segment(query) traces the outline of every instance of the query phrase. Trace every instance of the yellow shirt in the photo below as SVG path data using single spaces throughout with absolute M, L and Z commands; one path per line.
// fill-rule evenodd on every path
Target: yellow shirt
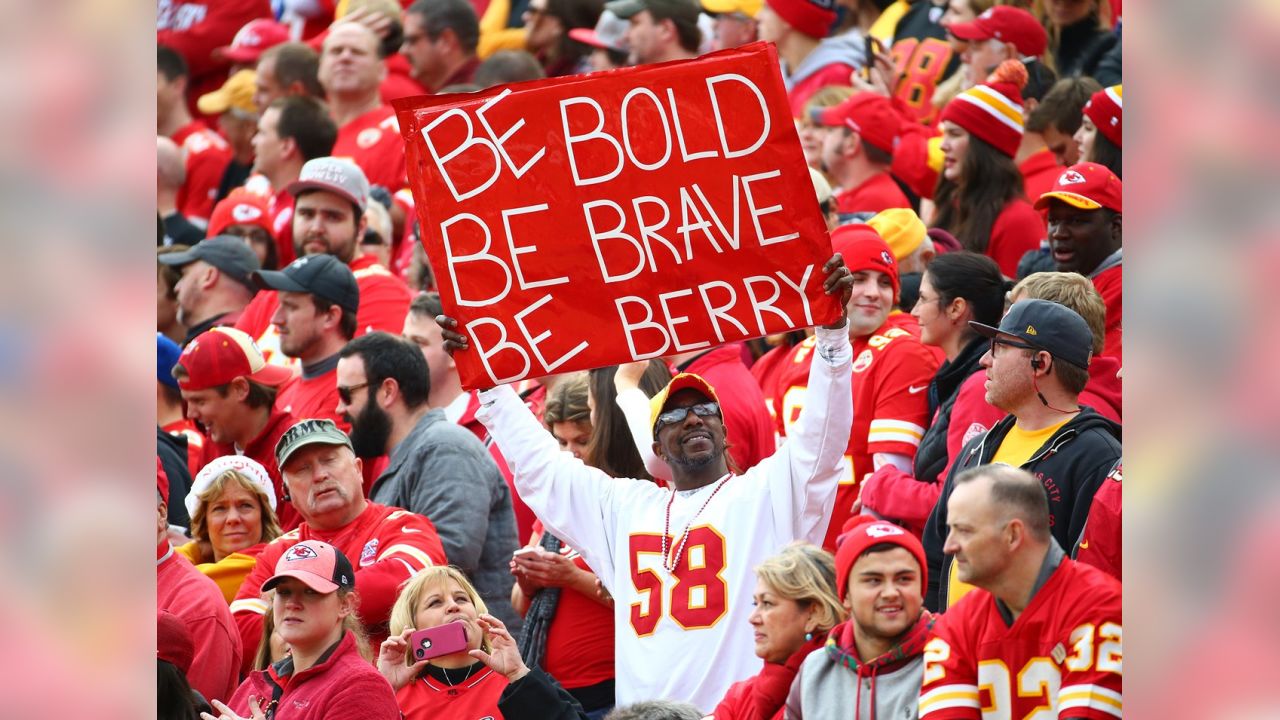
M 1075 416 L 1069 416 L 1061 422 L 1041 430 L 1033 431 L 1022 430 L 1015 424 L 1004 437 L 992 459 L 992 463 L 1003 463 L 1016 467 L 1022 466 L 1062 427 Z M 949 568 L 948 587 L 948 607 L 954 606 L 964 595 L 973 590 L 974 586 L 964 583 L 958 579 L 958 565 L 953 562 Z
M 260 544 L 249 549 L 253 554 L 233 553 L 216 562 L 204 562 L 199 550 L 198 541 L 194 541 L 175 548 L 175 551 L 187 558 L 198 569 L 217 584 L 228 604 L 233 601 L 245 579 L 256 563 L 258 553 L 264 546 Z

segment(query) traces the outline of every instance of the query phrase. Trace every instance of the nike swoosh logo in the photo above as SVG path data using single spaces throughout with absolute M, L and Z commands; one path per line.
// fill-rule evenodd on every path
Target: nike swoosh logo
M 926 386 L 909 386 L 907 389 L 910 394 L 917 394 L 925 390 L 929 386 L 925 385 Z
M 423 530 L 406 527 L 401 529 L 401 532 L 406 533 L 421 533 Z

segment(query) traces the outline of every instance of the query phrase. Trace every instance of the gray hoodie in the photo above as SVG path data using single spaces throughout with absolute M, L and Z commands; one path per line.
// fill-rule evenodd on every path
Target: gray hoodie
M 785 87 L 789 91 L 796 85 L 828 65 L 837 64 L 846 64 L 858 69 L 866 63 L 864 35 L 856 28 L 841 35 L 823 39 L 809 55 L 805 57 L 794 71 L 789 73 L 784 62 L 783 69 Z

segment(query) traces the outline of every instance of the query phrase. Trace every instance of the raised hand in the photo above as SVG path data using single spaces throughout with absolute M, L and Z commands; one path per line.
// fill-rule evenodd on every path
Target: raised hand
M 487 653 L 480 649 L 470 650 L 469 654 L 495 671 L 507 677 L 509 683 L 520 679 L 530 671 L 521 658 L 517 643 L 500 620 L 490 614 L 481 614 L 478 619 L 478 625 L 489 635 L 491 652 Z
M 852 273 L 845 267 L 841 254 L 836 252 L 824 265 L 823 269 L 827 274 L 824 282 L 823 289 L 827 294 L 837 298 L 840 304 L 840 316 L 837 321 L 829 325 L 823 326 L 829 329 L 840 329 L 844 327 L 846 322 L 846 308 L 851 298 L 853 281 Z

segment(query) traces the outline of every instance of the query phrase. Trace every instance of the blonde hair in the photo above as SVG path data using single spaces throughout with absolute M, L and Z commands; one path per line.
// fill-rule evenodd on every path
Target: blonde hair
M 1032 274 L 1017 283 L 1010 292 L 1011 299 L 1023 294 L 1029 299 L 1039 299 L 1056 302 L 1076 312 L 1085 320 L 1093 335 L 1092 351 L 1095 356 L 1101 355 L 1105 339 L 1106 309 L 1103 299 L 1091 281 L 1078 273 L 1047 271 Z
M 394 636 L 403 632 L 406 628 L 425 629 L 416 627 L 415 614 L 423 596 L 428 589 L 442 586 L 449 580 L 455 581 L 467 594 L 478 614 L 488 614 L 488 609 L 482 598 L 463 572 L 454 565 L 428 567 L 412 578 L 402 587 L 390 614 L 389 623 L 390 634 Z M 490 640 L 486 632 L 481 639 L 481 649 L 487 652 L 491 649 Z
M 237 470 L 230 468 L 219 475 L 197 496 L 198 502 L 196 510 L 191 516 L 190 535 L 201 544 L 210 542 L 206 517 L 208 504 L 219 496 L 225 489 L 228 482 L 234 481 L 242 488 L 250 492 L 257 499 L 261 512 L 261 536 L 258 542 L 269 542 L 279 537 L 282 531 L 275 513 L 271 508 L 269 500 L 257 485 Z
M 825 632 L 846 619 L 846 611 L 838 597 L 836 587 L 836 576 L 833 556 L 815 545 L 802 541 L 797 541 L 784 548 L 781 552 L 766 559 L 755 569 L 757 576 L 779 596 L 796 602 L 805 607 L 814 606 L 818 630 Z

